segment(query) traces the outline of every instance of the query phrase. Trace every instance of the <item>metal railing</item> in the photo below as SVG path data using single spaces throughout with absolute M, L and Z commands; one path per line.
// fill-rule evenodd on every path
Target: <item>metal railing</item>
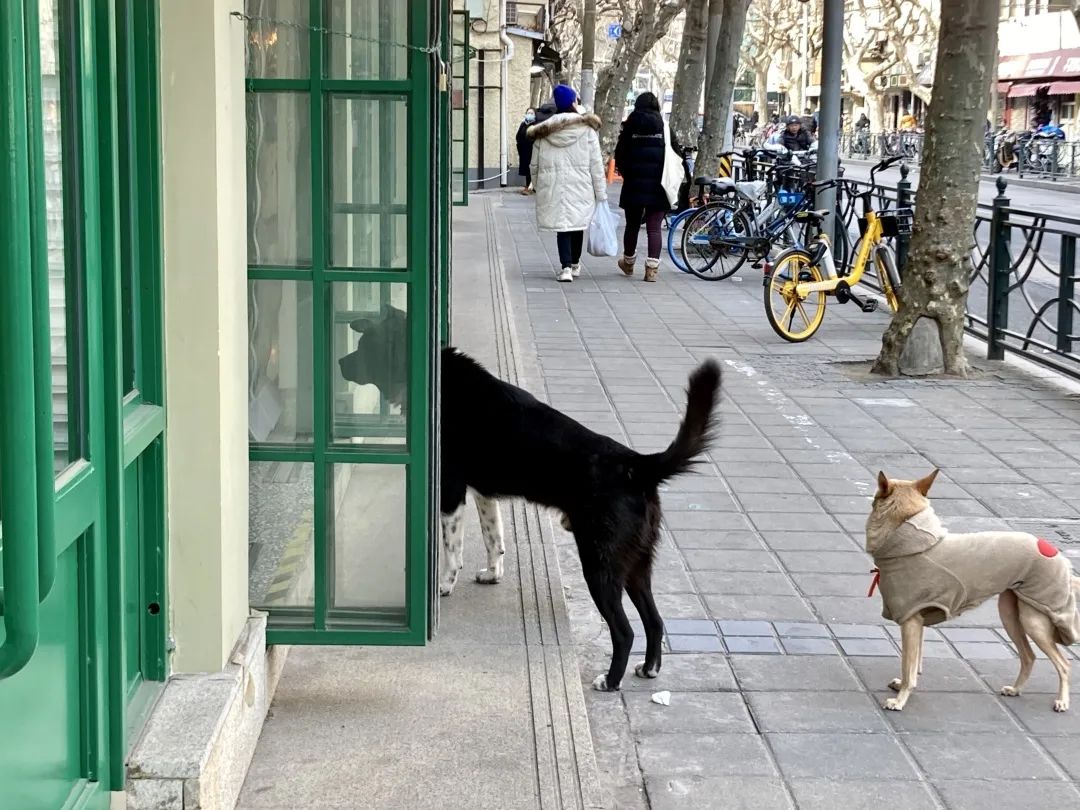
M 996 142 L 992 135 L 984 140 L 983 159 L 983 171 L 994 175 L 1003 171 L 1019 176 L 1055 180 L 1080 179 L 1080 141 L 1066 141 L 1050 139 L 1035 139 L 1015 145 L 1015 161 L 1011 166 L 1002 167 L 996 156 Z M 896 155 L 904 155 L 909 162 L 916 165 L 920 163 L 923 152 L 924 134 L 891 132 L 885 133 L 848 132 L 841 135 L 840 155 L 846 158 L 875 160 Z

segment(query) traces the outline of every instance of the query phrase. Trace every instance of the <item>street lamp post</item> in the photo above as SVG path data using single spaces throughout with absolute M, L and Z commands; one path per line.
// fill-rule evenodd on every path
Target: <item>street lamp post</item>
M 582 20 L 582 62 L 580 94 L 583 106 L 589 110 L 593 110 L 595 98 L 595 51 L 596 29 L 596 0 L 584 0 L 584 4 Z
M 822 24 L 822 60 L 818 133 L 817 180 L 837 179 L 839 170 L 839 135 L 841 108 L 841 87 L 844 9 L 844 0 L 824 0 L 824 10 Z M 836 209 L 836 188 L 827 188 L 818 193 L 817 206 L 832 212 Z M 835 229 L 839 230 L 841 224 L 833 223 Z

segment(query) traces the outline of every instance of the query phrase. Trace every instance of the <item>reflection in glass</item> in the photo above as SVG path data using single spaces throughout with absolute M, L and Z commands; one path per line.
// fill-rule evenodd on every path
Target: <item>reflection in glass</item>
M 245 12 L 251 19 L 247 21 L 246 31 L 247 35 L 246 48 L 247 76 L 251 78 L 309 78 L 309 33 L 307 29 L 309 18 L 309 0 L 245 0 Z
M 248 93 L 247 100 L 248 263 L 255 265 L 290 266 L 310 266 L 312 261 L 311 214 L 311 179 L 309 97 L 302 93 Z
M 404 269 L 407 262 L 408 211 L 407 202 L 408 161 L 407 103 L 403 97 L 334 96 L 331 100 L 331 148 L 329 186 L 332 209 L 331 229 L 332 233 L 331 263 L 337 267 Z
M 408 342 L 409 332 L 407 308 L 408 286 L 402 283 L 370 282 L 333 283 L 333 328 L 330 376 L 333 394 L 333 441 L 357 444 L 405 444 L 409 362 Z
M 407 79 L 409 50 L 400 46 L 408 43 L 408 20 L 410 3 L 399 0 L 352 0 L 346 3 L 339 0 L 327 0 L 325 14 L 329 29 L 335 33 L 326 35 L 323 44 L 328 53 L 328 77 L 336 79 L 379 80 Z
M 406 467 L 402 465 L 337 464 L 331 467 L 334 492 L 333 528 L 333 590 L 330 607 L 385 611 L 391 614 L 403 614 L 406 603 Z
M 312 443 L 313 427 L 312 334 L 312 295 L 310 282 L 270 280 L 252 280 L 248 282 L 249 372 L 249 432 L 253 441 L 295 444 Z
M 297 462 L 250 462 L 249 467 L 249 604 L 260 607 L 312 606 L 314 598 L 313 534 L 314 488 L 313 464 Z

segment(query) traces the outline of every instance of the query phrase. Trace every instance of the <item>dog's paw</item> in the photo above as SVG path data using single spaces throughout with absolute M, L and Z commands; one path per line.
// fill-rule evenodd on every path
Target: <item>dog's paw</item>
M 1006 696 L 1013 697 L 1020 696 L 1021 692 L 1013 686 L 1007 686 L 1009 685 L 1001 687 L 1000 693 L 1002 696 Z
M 456 584 L 457 578 L 457 574 L 456 572 L 449 577 L 444 579 L 440 582 L 439 589 L 440 595 L 445 597 L 451 595 Z
M 559 522 L 561 526 L 565 531 L 570 532 L 572 531 L 572 527 L 568 516 L 564 513 L 561 513 Z
M 888 684 L 888 688 L 894 691 L 899 691 L 901 686 L 901 678 L 893 678 Z
M 476 573 L 475 578 L 476 582 L 482 584 L 498 584 L 501 580 L 501 575 L 499 572 L 488 569 L 481 569 Z
M 1068 711 L 1069 707 L 1069 700 L 1055 700 L 1053 705 L 1053 709 L 1055 712 L 1062 713 Z
M 889 698 L 882 704 L 884 709 L 891 711 L 896 711 L 898 712 L 903 710 L 904 704 L 896 698 Z
M 601 674 L 594 679 L 592 683 L 594 690 L 602 692 L 610 692 L 619 691 L 617 687 L 611 689 L 608 685 L 606 675 Z
M 640 678 L 655 679 L 659 673 L 659 669 L 647 669 L 645 663 L 636 665 L 635 670 L 635 675 Z

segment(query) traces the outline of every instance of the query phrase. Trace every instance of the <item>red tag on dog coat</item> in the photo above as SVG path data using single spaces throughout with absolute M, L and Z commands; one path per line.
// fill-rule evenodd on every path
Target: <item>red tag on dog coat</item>
M 879 583 L 880 579 L 880 573 L 878 568 L 874 568 L 870 570 L 874 575 L 868 592 L 867 597 L 872 597 Z
M 1038 549 L 1041 554 L 1046 557 L 1051 558 L 1058 554 L 1058 549 L 1053 545 L 1044 539 L 1039 538 L 1037 544 Z

